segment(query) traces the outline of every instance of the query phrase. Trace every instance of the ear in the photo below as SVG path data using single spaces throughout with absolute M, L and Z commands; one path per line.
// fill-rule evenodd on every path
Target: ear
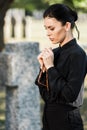
M 65 30 L 68 31 L 71 29 L 71 23 L 70 22 L 66 22 L 65 26 Z

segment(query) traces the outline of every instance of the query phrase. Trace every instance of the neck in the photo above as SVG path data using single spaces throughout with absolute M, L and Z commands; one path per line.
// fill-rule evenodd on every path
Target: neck
M 60 42 L 59 46 L 61 47 L 66 44 L 74 38 L 72 32 L 71 35 L 67 35 L 63 40 L 63 41 Z

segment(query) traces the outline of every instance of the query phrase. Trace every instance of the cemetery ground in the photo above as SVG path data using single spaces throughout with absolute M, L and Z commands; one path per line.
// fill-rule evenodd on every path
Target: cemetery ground
M 40 50 L 42 50 L 45 46 L 45 44 L 48 48 L 51 44 L 48 43 L 51 42 L 47 39 L 45 35 L 46 35 L 46 33 L 43 26 L 42 20 L 40 21 L 36 20 L 38 21 L 33 20 L 31 24 L 31 32 L 30 39 L 23 39 L 25 38 L 21 39 L 23 38 L 19 39 L 14 38 L 7 40 L 6 39 L 6 43 L 16 42 L 23 41 L 35 41 L 40 43 Z M 0 130 L 5 130 L 5 110 L 6 112 L 5 105 L 6 105 L 5 102 L 5 98 L 6 96 L 4 87 L 2 90 L 0 87 Z M 80 43 L 82 43 L 87 46 L 87 26 L 85 21 L 83 19 L 81 22 L 77 23 L 78 27 L 80 31 Z M 85 79 L 85 90 L 84 97 L 84 101 L 83 105 L 81 109 L 81 114 L 84 122 L 84 126 L 85 130 L 87 130 L 87 79 Z M 43 104 L 42 99 L 41 101 L 41 112 L 42 114 Z M 75 35 L 77 38 L 77 34 L 75 30 Z
M 5 90 L 4 89 L 0 89 L 0 130 L 5 130 Z

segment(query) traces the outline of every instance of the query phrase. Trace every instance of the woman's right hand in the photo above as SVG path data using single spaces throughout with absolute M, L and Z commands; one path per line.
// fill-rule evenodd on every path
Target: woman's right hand
M 46 68 L 45 68 L 42 56 L 42 53 L 40 53 L 37 58 L 39 62 L 41 70 L 44 72 L 46 71 Z

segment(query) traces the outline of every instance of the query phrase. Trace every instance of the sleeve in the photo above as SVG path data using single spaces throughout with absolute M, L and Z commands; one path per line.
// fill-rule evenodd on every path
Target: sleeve
M 70 66 L 66 66 L 69 67 L 69 72 L 67 78 L 65 79 L 59 72 L 55 67 L 52 67 L 48 69 L 49 85 L 49 86 L 51 93 L 52 97 L 54 94 L 54 98 L 58 98 L 56 99 L 59 100 L 63 101 L 67 103 L 70 103 L 76 100 L 77 97 L 81 88 L 82 83 L 83 83 L 85 71 L 85 63 L 86 65 L 85 54 L 84 56 L 81 54 L 72 54 L 74 55 L 70 56 Z
M 47 102 L 49 97 L 49 93 L 46 87 L 38 83 L 38 79 L 39 75 L 38 75 L 35 81 L 35 83 L 39 88 L 40 94 L 42 98 L 45 102 Z M 46 75 L 46 73 L 43 73 L 40 80 L 41 82 L 41 83 L 45 84 L 46 80 L 45 81 Z M 40 71 L 41 71 L 41 70 L 40 69 Z M 39 71 L 39 73 L 40 73 L 40 72 Z

